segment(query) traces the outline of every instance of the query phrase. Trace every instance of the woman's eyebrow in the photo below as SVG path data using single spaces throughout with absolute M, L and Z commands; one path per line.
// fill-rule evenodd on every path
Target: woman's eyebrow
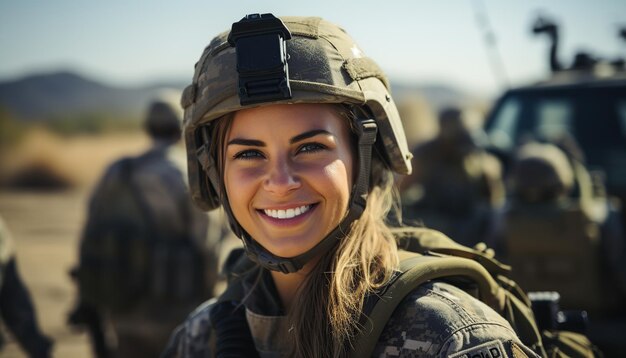
M 251 139 L 238 138 L 234 138 L 227 143 L 227 147 L 229 145 L 237 145 L 250 146 L 265 147 L 266 145 L 263 141 Z
M 316 129 L 314 130 L 308 131 L 301 134 L 295 136 L 290 139 L 290 143 L 293 144 L 300 141 L 319 135 L 319 134 L 332 135 L 331 133 L 323 129 Z
M 314 130 L 308 131 L 295 136 L 290 139 L 291 144 L 313 137 L 322 134 L 327 135 L 331 135 L 333 134 L 323 129 L 316 129 Z M 234 138 L 227 143 L 227 145 L 237 145 L 250 146 L 265 147 L 266 143 L 260 140 L 240 138 Z

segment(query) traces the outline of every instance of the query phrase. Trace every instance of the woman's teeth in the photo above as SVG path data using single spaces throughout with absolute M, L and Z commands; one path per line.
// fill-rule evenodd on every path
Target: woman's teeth
M 263 210 L 265 214 L 273 218 L 282 219 L 290 219 L 303 214 L 308 211 L 312 207 L 309 205 L 305 205 L 299 207 L 287 209 L 288 210 Z

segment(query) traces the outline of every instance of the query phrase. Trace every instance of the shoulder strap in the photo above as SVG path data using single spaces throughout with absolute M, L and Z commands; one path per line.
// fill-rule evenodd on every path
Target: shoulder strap
M 468 248 L 453 241 L 440 232 L 424 228 L 398 228 L 393 231 L 398 240 L 400 265 L 399 272 L 381 293 L 369 297 L 366 303 L 364 327 L 354 339 L 352 357 L 363 357 L 371 355 L 386 324 L 396 308 L 409 293 L 428 281 L 446 278 L 474 283 L 478 290 L 478 298 L 501 315 L 510 323 L 522 342 L 536 352 L 546 355 L 528 298 L 511 279 L 507 278 L 510 267 L 497 262 L 485 247 Z
M 226 274 L 227 278 L 227 286 L 223 293 L 218 298 L 218 302 L 235 302 L 240 303 L 244 298 L 244 290 L 242 285 L 242 281 L 245 275 L 249 274 L 251 270 L 259 266 L 248 257 L 243 248 L 236 248 L 231 251 L 224 264 L 223 270 Z
M 400 273 L 394 281 L 389 285 L 384 293 L 380 295 L 369 315 L 369 319 L 365 322 L 365 326 L 355 339 L 353 357 L 365 357 L 371 355 L 387 322 L 396 308 L 407 295 L 421 285 L 432 280 L 448 277 L 464 277 L 477 284 L 479 289 L 480 299 L 500 313 L 504 306 L 504 292 L 482 265 L 475 261 L 458 257 L 428 256 L 400 250 Z
M 128 157 L 123 159 L 120 164 L 121 168 L 121 178 L 128 184 L 133 199 L 137 204 L 142 216 L 145 220 L 148 232 L 152 238 L 158 240 L 162 239 L 159 234 L 158 230 L 156 230 L 158 221 L 153 214 L 152 210 L 149 203 L 144 195 L 141 189 L 133 178 L 134 173 L 141 161 L 155 153 L 148 152 L 136 158 Z M 186 201 L 186 198 L 182 196 L 174 197 L 173 195 L 172 199 L 176 204 L 183 220 L 183 234 L 180 239 L 193 241 L 191 237 L 192 216 L 190 202 Z M 172 185 L 173 181 L 161 176 L 155 178 L 166 186 Z
M 183 234 L 179 239 L 188 240 L 193 244 L 195 244 L 194 240 L 192 240 L 193 213 L 192 212 L 193 208 L 190 196 L 185 192 L 183 196 L 178 190 L 170 190 L 169 194 L 173 202 L 175 202 L 182 219 L 183 225 Z M 165 171 L 162 175 L 157 176 L 156 178 L 165 188 L 175 188 L 179 186 L 185 187 L 185 184 L 182 173 L 178 168 L 174 166 L 176 170 Z M 166 149 L 162 149 L 161 151 L 149 151 L 139 158 L 146 158 L 153 157 L 158 159 L 168 154 Z
M 133 177 L 136 167 L 136 159 L 130 157 L 126 157 L 120 162 L 121 170 L 121 179 L 128 184 L 132 198 L 137 204 L 142 216 L 146 223 L 147 230 L 151 237 L 156 237 L 155 227 L 156 223 L 148 203 L 142 194 Z

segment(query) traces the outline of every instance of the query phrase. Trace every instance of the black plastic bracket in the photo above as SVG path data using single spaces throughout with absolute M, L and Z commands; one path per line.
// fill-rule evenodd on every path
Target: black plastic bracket
M 241 105 L 251 104 L 292 98 L 289 82 L 287 49 L 286 40 L 291 39 L 291 34 L 282 21 L 271 14 L 252 14 L 233 24 L 227 41 L 236 48 L 237 60 L 237 69 L 239 76 L 238 91 Z

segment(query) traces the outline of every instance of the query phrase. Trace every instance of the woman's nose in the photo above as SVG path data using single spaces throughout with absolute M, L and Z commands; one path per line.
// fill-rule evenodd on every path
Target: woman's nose
M 281 159 L 271 163 L 266 179 L 264 181 L 264 188 L 269 192 L 279 195 L 285 195 L 301 186 L 301 183 L 292 165 L 286 160 Z

